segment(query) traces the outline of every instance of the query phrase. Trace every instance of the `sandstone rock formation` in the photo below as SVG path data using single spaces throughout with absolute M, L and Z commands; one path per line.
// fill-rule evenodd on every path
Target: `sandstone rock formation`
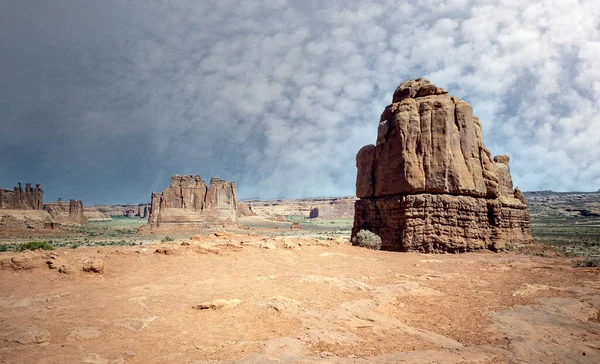
M 251 207 L 250 205 L 246 203 L 238 202 L 237 205 L 237 213 L 238 217 L 256 216 L 256 213 L 253 212 Z
M 147 204 L 140 204 L 139 203 L 137 212 L 136 217 L 142 218 L 144 219 L 148 217 L 148 209 L 149 205 Z
M 290 199 L 264 200 L 254 199 L 244 201 L 250 206 L 252 213 L 257 216 L 271 219 L 280 216 L 293 216 L 315 218 L 354 218 L 354 204 L 357 198 L 353 197 L 326 197 L 312 198 Z
M 84 215 L 88 221 L 109 221 L 113 219 L 108 215 L 103 213 L 95 206 L 84 206 Z
M 84 225 L 88 223 L 88 221 L 84 215 L 83 205 L 81 200 L 75 200 L 71 199 L 69 202 L 69 213 L 68 218 L 70 223 L 72 223 Z
M 161 193 L 152 192 L 152 200 L 149 215 L 149 221 L 151 228 L 161 227 L 206 224 L 212 224 L 237 223 L 238 212 L 235 183 L 225 181 L 216 177 L 212 178 L 208 187 L 200 176 L 184 175 L 174 175 L 168 188 Z
M 24 191 L 20 182 L 19 184 L 12 189 L 14 190 L 0 189 L 0 209 L 7 210 L 43 210 L 43 190 L 38 183 L 35 188 L 31 188 L 31 183 L 26 184 L 25 190 Z
M 39 184 L 32 188 L 29 182 L 26 185 L 24 190 L 20 182 L 13 190 L 0 189 L 0 228 L 5 229 L 43 229 L 51 226 L 51 216 L 45 211 L 43 211 L 43 191 Z
M 316 206 L 310 208 L 308 218 L 348 218 L 354 216 L 354 207 L 355 199 L 341 197 L 343 198 L 333 198 L 327 203 L 322 203 Z
M 98 212 L 103 215 L 107 219 L 111 219 L 111 216 L 124 216 L 133 218 L 135 217 L 147 219 L 150 207 L 150 203 L 143 203 L 141 204 L 133 204 L 111 205 L 94 205 L 94 212 Z M 88 210 L 87 206 L 85 210 Z
M 59 198 L 57 202 L 49 203 L 44 204 L 44 210 L 50 214 L 53 223 L 59 223 L 78 224 L 83 225 L 88 224 L 89 220 L 85 217 L 83 205 L 81 200 L 75 200 L 71 199 L 68 204 Z
M 462 252 L 485 248 L 502 249 L 507 241 L 532 242 L 525 196 L 517 189 L 513 189 L 508 156 L 498 156 L 492 160 L 490 152 L 484 147 L 480 120 L 474 116 L 470 104 L 448 94 L 425 79 L 415 79 L 401 84 L 394 93 L 391 105 L 386 107 L 380 120 L 376 145 L 365 146 L 357 154 L 357 195 L 360 199 L 355 204 L 355 218 L 352 237 L 362 229 L 370 230 L 382 238 L 382 249 L 404 251 L 443 252 Z

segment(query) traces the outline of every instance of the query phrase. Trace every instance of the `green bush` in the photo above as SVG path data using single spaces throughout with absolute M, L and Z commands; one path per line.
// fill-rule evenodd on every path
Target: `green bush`
M 19 248 L 20 251 L 31 250 L 36 250 L 40 249 L 45 250 L 54 250 L 54 247 L 50 244 L 46 242 L 33 241 L 22 245 Z
M 577 268 L 578 267 L 600 267 L 600 262 L 599 258 L 595 257 L 590 257 L 583 260 L 575 260 L 572 262 L 572 266 Z
M 352 239 L 352 245 L 356 245 L 370 249 L 376 250 L 380 250 L 382 245 L 380 237 L 374 233 L 368 230 L 360 230 Z

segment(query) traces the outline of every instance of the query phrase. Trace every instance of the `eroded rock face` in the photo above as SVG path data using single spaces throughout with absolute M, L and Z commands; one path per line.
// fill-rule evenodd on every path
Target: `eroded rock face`
M 208 187 L 200 176 L 184 175 L 174 175 L 168 188 L 161 193 L 152 192 L 152 200 L 149 215 L 149 222 L 151 227 L 162 227 L 176 225 L 181 225 L 237 223 L 238 211 L 235 183 L 213 177 Z
M 83 205 L 81 200 L 75 200 L 71 199 L 69 202 L 69 212 L 68 219 L 71 223 L 84 225 L 88 223 L 88 219 L 84 216 Z
M 43 190 L 38 183 L 35 187 L 31 187 L 31 183 L 27 183 L 24 190 L 20 182 L 13 190 L 0 189 L 0 209 L 9 210 L 43 210 Z
M 382 238 L 382 248 L 390 250 L 435 252 L 446 251 L 470 251 L 484 248 L 501 249 L 507 239 L 529 242 L 532 238 L 529 229 L 529 217 L 524 196 L 518 189 L 513 189 L 508 156 L 498 156 L 493 159 L 483 143 L 482 130 L 479 119 L 473 116 L 471 105 L 455 97 L 449 96 L 446 90 L 437 87 L 423 78 L 402 83 L 395 92 L 391 104 L 385 108 L 380 120 L 376 145 L 365 146 L 357 153 L 357 196 L 361 199 L 356 202 L 353 236 L 361 229 L 371 230 Z
M 246 203 L 237 202 L 237 211 L 238 217 L 256 216 L 256 215 L 252 210 L 250 206 Z
M 43 211 L 43 190 L 39 184 L 34 187 L 27 183 L 24 190 L 20 182 L 13 190 L 0 189 L 0 228 L 5 229 L 44 229 L 47 225 L 51 224 L 51 216 L 45 211 Z
M 311 218 L 339 218 L 352 217 L 354 213 L 354 205 L 355 199 L 351 198 L 332 198 L 329 203 L 322 203 L 325 201 L 321 201 L 318 206 L 311 207 L 308 217 Z

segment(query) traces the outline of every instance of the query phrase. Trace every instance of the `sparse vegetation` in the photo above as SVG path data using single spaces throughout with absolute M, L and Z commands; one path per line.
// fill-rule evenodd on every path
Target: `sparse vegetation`
M 15 250 L 13 244 L 0 244 L 0 252 L 13 251 Z
M 596 257 L 588 257 L 588 258 L 581 260 L 575 260 L 572 262 L 572 266 L 576 268 L 587 267 L 600 267 L 600 259 Z
M 53 246 L 47 242 L 36 241 L 32 241 L 21 245 L 19 248 L 20 251 L 33 250 L 39 250 L 37 249 L 46 250 L 54 250 Z
M 377 250 L 381 250 L 381 238 L 374 233 L 368 230 L 360 230 L 356 235 L 356 236 L 352 238 L 352 245 L 356 245 L 370 249 Z
M 170 242 L 174 241 L 173 237 L 169 236 L 166 236 L 160 241 L 165 242 Z
M 600 195 L 596 193 L 567 193 L 543 192 L 541 193 L 526 193 L 531 219 L 531 232 L 536 241 L 553 246 L 561 251 L 567 256 L 600 256 L 600 222 L 598 204 Z

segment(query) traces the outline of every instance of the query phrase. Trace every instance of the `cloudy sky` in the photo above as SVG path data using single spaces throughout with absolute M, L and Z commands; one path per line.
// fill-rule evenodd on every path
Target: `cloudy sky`
M 261 198 L 353 195 L 355 180 L 355 155 L 361 146 L 375 142 L 378 119 L 400 81 L 423 76 L 472 104 L 483 124 L 485 144 L 493 154 L 510 154 L 514 182 L 524 190 L 596 191 L 600 183 L 600 0 L 480 1 L 459 0 L 399 1 L 184 0 L 92 1 L 70 0 L 0 0 L 0 187 L 10 188 L 18 182 L 43 183 L 46 202 L 60 197 L 83 199 L 85 204 L 148 202 L 151 190 L 164 190 L 172 174 L 200 174 L 208 180 L 212 175 L 237 182 L 239 198 Z

